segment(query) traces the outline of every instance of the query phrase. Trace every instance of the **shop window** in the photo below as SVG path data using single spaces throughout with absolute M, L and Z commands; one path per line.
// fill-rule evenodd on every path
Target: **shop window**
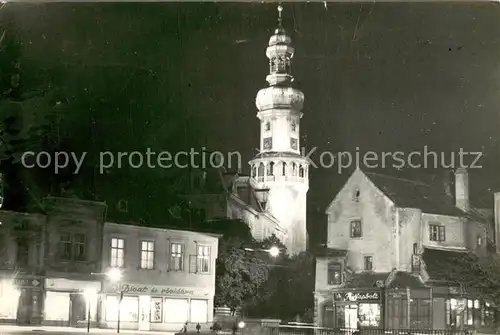
M 190 304 L 191 302 L 190 309 L 190 322 L 195 323 L 206 323 L 208 319 L 208 302 L 207 300 L 203 300 L 191 299 Z
M 389 328 L 399 329 L 403 329 L 407 328 L 407 314 L 408 308 L 407 299 L 387 299 L 388 307 L 388 316 Z
M 481 325 L 481 311 L 480 304 L 479 300 L 472 300 L 468 299 L 467 301 L 467 305 L 464 311 L 464 321 L 465 321 L 467 325 L 473 326 L 477 326 Z
M 359 323 L 361 327 L 380 327 L 380 304 L 359 303 L 359 310 L 358 314 L 359 318 Z
M 171 245 L 171 249 L 170 270 L 173 271 L 183 271 L 183 257 L 184 259 L 183 252 L 183 245 L 178 243 L 172 243 Z
M 427 329 L 431 327 L 431 303 L 429 299 L 410 299 L 410 320 L 412 329 Z
M 124 239 L 120 238 L 112 238 L 111 242 L 110 259 L 110 266 L 120 268 L 124 266 Z
M 137 297 L 123 297 L 120 308 L 120 320 L 124 322 L 138 322 L 139 317 L 138 319 L 139 302 Z M 115 296 L 106 296 L 106 321 L 117 321 L 118 315 L 119 297 Z
M 430 234 L 429 239 L 431 241 L 436 241 L 441 242 L 446 240 L 445 233 L 445 227 L 441 225 L 431 224 L 429 226 L 429 230 Z
M 483 304 L 482 313 L 482 326 L 489 327 L 493 327 L 495 324 L 494 310 L 490 304 L 489 303 L 485 303 Z
M 161 323 L 162 321 L 162 315 L 163 303 L 162 298 L 152 298 L 151 303 L 151 308 L 150 321 L 153 323 Z
M 336 305 L 336 328 L 358 329 L 358 305 Z
M 358 238 L 362 237 L 362 224 L 361 220 L 354 220 L 350 222 L 350 234 L 351 238 Z
M 342 279 L 341 264 L 334 262 L 328 264 L 327 281 L 329 286 L 330 285 L 339 285 L 342 283 Z
M 52 321 L 69 321 L 70 301 L 70 297 L 69 293 L 56 292 L 46 291 L 45 306 L 51 306 L 55 308 L 45 308 L 45 320 Z
M 189 307 L 187 299 L 165 299 L 164 306 L 164 322 L 169 323 L 185 323 L 188 319 L 188 311 Z
M 466 308 L 465 303 L 466 303 L 464 299 L 446 299 L 446 322 L 447 326 L 455 328 L 463 325 L 462 317 L 461 313 L 464 308 Z

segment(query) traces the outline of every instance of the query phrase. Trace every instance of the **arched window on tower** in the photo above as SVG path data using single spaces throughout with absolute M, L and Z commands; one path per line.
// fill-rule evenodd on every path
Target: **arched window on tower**
M 300 178 L 304 178 L 304 170 L 303 166 L 299 166 L 299 176 Z
M 257 169 L 255 165 L 253 165 L 252 168 L 252 177 L 253 177 L 255 178 L 257 174 Z
M 269 176 L 273 176 L 274 174 L 274 162 L 270 162 L 267 166 L 267 175 Z
M 271 127 L 271 126 L 270 122 L 266 122 L 265 127 L 265 131 L 270 131 Z
M 296 176 L 297 174 L 296 164 L 294 163 L 292 163 L 292 176 Z
M 276 72 L 278 68 L 277 63 L 278 62 L 276 57 L 270 59 L 270 71 L 271 73 L 275 73 Z
M 285 176 L 286 174 L 287 165 L 286 162 L 282 162 L 282 176 Z
M 264 175 L 264 164 L 262 163 L 259 164 L 258 173 L 258 177 L 263 177 Z
M 284 57 L 280 56 L 277 59 L 277 72 L 280 73 L 286 73 L 286 62 Z

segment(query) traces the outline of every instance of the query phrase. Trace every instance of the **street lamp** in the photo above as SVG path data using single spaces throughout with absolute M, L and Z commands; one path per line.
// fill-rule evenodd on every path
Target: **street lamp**
M 271 248 L 267 249 L 258 249 L 248 248 L 244 248 L 245 251 L 255 252 L 256 251 L 260 251 L 269 253 L 273 258 L 277 257 L 280 253 L 280 249 L 276 246 L 272 246 Z
M 115 283 L 117 288 L 120 292 L 118 304 L 117 319 L 117 333 L 120 333 L 120 321 L 121 305 L 123 298 L 123 292 L 120 281 L 122 277 L 122 273 L 120 269 L 118 268 L 111 268 L 106 274 L 110 281 Z
M 84 292 L 84 296 L 86 297 L 87 301 L 87 333 L 91 332 L 90 331 L 91 317 L 91 301 L 96 298 L 97 293 L 95 289 L 87 288 Z

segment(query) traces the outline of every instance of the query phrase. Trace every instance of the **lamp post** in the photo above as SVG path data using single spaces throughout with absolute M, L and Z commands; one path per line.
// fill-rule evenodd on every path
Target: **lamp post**
M 117 318 L 117 333 L 120 333 L 120 323 L 121 305 L 123 297 L 123 293 L 120 281 L 122 277 L 122 273 L 120 269 L 118 268 L 111 268 L 107 273 L 107 275 L 111 282 L 114 282 L 117 286 L 120 294 L 119 297 L 118 305 Z
M 272 246 L 271 248 L 267 249 L 262 249 L 244 248 L 245 251 L 255 252 L 258 251 L 266 252 L 270 254 L 272 258 L 278 257 L 280 253 L 280 249 L 276 246 Z
M 84 293 L 85 296 L 87 300 L 87 333 L 91 332 L 90 331 L 91 319 L 91 303 L 92 299 L 94 299 L 97 293 L 96 292 L 94 289 L 86 289 Z

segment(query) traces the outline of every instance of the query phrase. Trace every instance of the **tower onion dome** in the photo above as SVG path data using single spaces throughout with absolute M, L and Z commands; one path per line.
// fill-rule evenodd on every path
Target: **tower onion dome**
M 279 17 L 278 20 L 278 27 L 270 38 L 268 46 L 266 50 L 266 55 L 269 60 L 269 75 L 265 78 L 269 85 L 269 87 L 260 90 L 257 95 L 256 100 L 256 105 L 259 111 L 263 111 L 273 109 L 292 109 L 298 112 L 303 108 L 304 98 L 304 94 L 300 91 L 290 86 L 294 80 L 291 74 L 291 63 L 294 53 L 294 49 L 291 44 L 291 39 L 286 33 L 282 25 L 281 13 L 283 8 L 278 6 Z

